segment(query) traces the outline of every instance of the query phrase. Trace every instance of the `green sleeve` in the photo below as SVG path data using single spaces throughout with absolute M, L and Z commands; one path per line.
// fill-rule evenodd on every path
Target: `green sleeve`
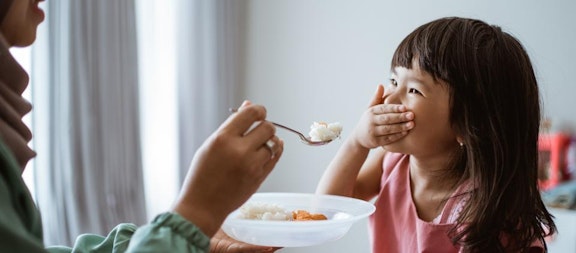
M 105 237 L 89 234 L 82 235 L 78 237 L 73 248 L 61 247 L 54 247 L 48 248 L 49 252 L 54 253 L 78 253 L 82 252 L 101 253 L 117 253 L 156 252 L 192 253 L 209 251 L 209 238 L 205 235 L 195 226 L 177 214 L 173 213 L 165 213 L 156 217 L 153 222 L 139 228 L 132 224 L 120 224 L 115 228 Z
M 25 210 L 21 209 L 19 205 L 13 205 L 14 201 L 19 200 L 12 197 L 10 189 L 6 187 L 6 182 L 4 178 L 0 178 L 0 252 L 23 253 L 28 253 L 45 252 L 40 231 L 32 228 L 30 225 L 30 219 L 23 220 L 23 218 L 28 218 Z
M 192 253 L 209 251 L 209 238 L 205 235 L 194 225 L 176 213 L 166 213 L 158 215 L 152 222 L 139 228 L 132 224 L 121 224 L 117 226 L 105 237 L 97 235 L 87 234 L 79 236 L 72 248 L 59 246 L 45 249 L 43 242 L 41 219 L 38 211 L 26 186 L 21 177 L 21 172 L 11 153 L 0 140 L 0 253 L 8 252 L 13 253 L 46 253 L 46 249 L 52 253 L 79 253 L 88 252 L 92 253 L 157 252 Z
M 160 215 L 151 223 L 138 229 L 134 234 L 128 248 L 127 252 L 131 253 L 142 252 L 157 252 L 161 251 L 168 252 L 184 252 L 188 253 L 199 252 L 208 252 L 209 248 L 210 238 L 205 235 L 200 229 L 179 215 L 174 213 L 165 213 Z
M 45 252 L 42 240 L 42 231 L 40 215 L 25 184 L 22 179 L 21 175 L 21 171 L 12 154 L 4 144 L 0 137 L 0 252 L 23 253 L 28 253 Z

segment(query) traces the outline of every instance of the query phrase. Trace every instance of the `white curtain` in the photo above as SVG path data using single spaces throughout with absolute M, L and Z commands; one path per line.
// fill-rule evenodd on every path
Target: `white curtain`
M 106 234 L 114 226 L 121 222 L 144 223 L 146 219 L 140 149 L 138 98 L 138 74 L 134 0 L 59 0 L 46 2 L 47 19 L 41 27 L 36 44 L 33 48 L 32 97 L 35 108 L 33 116 L 34 145 L 38 153 L 35 163 L 37 200 L 43 216 L 45 244 L 49 245 L 58 244 L 71 245 L 74 238 L 81 233 L 91 233 Z
M 238 106 L 244 98 L 243 89 L 243 57 L 246 10 L 247 1 L 231 0 L 197 0 L 193 1 L 178 1 L 179 5 L 177 14 L 178 34 L 177 40 L 178 58 L 178 70 L 177 77 L 178 85 L 180 153 L 179 158 L 181 180 L 186 173 L 191 159 L 194 153 L 199 146 L 219 125 L 229 115 L 228 108 Z

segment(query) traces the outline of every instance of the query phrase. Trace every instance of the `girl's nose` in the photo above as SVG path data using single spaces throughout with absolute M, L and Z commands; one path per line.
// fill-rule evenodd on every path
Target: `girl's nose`
M 400 93 L 401 95 L 401 88 L 399 87 L 392 87 L 394 88 L 387 89 L 385 90 L 384 99 L 384 104 L 401 104 Z

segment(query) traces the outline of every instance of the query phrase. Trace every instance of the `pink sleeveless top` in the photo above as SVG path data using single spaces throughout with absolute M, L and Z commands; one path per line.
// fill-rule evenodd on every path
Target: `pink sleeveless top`
M 409 155 L 394 153 L 387 153 L 384 158 L 380 192 L 375 204 L 377 210 L 369 217 L 370 233 L 373 253 L 414 253 L 439 252 L 448 253 L 461 251 L 460 246 L 452 244 L 447 233 L 453 226 L 466 200 L 471 186 L 466 183 L 458 187 L 447 201 L 440 215 L 430 222 L 424 221 L 419 218 L 413 202 L 410 185 Z M 532 245 L 532 252 L 544 252 L 544 243 L 537 239 Z
M 410 185 L 409 162 L 409 155 L 387 153 L 384 159 L 380 193 L 375 203 L 376 209 L 375 213 L 370 216 L 370 224 L 372 247 L 372 252 L 381 253 L 389 252 L 393 253 L 406 252 L 414 253 L 419 252 L 459 252 L 459 247 L 452 244 L 447 234 L 451 228 L 465 199 L 466 194 L 460 194 L 468 187 L 461 186 L 454 192 L 451 198 L 447 201 L 441 214 L 431 222 L 424 221 L 419 218 L 415 207 L 413 203 Z

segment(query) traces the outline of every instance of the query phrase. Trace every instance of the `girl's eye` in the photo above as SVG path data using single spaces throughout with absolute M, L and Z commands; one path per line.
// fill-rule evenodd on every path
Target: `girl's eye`
M 397 86 L 398 84 L 396 80 L 392 78 L 390 80 L 390 84 L 393 86 Z
M 422 95 L 422 93 L 416 89 L 412 88 L 410 88 L 409 91 L 409 93 L 414 93 L 415 94 Z

